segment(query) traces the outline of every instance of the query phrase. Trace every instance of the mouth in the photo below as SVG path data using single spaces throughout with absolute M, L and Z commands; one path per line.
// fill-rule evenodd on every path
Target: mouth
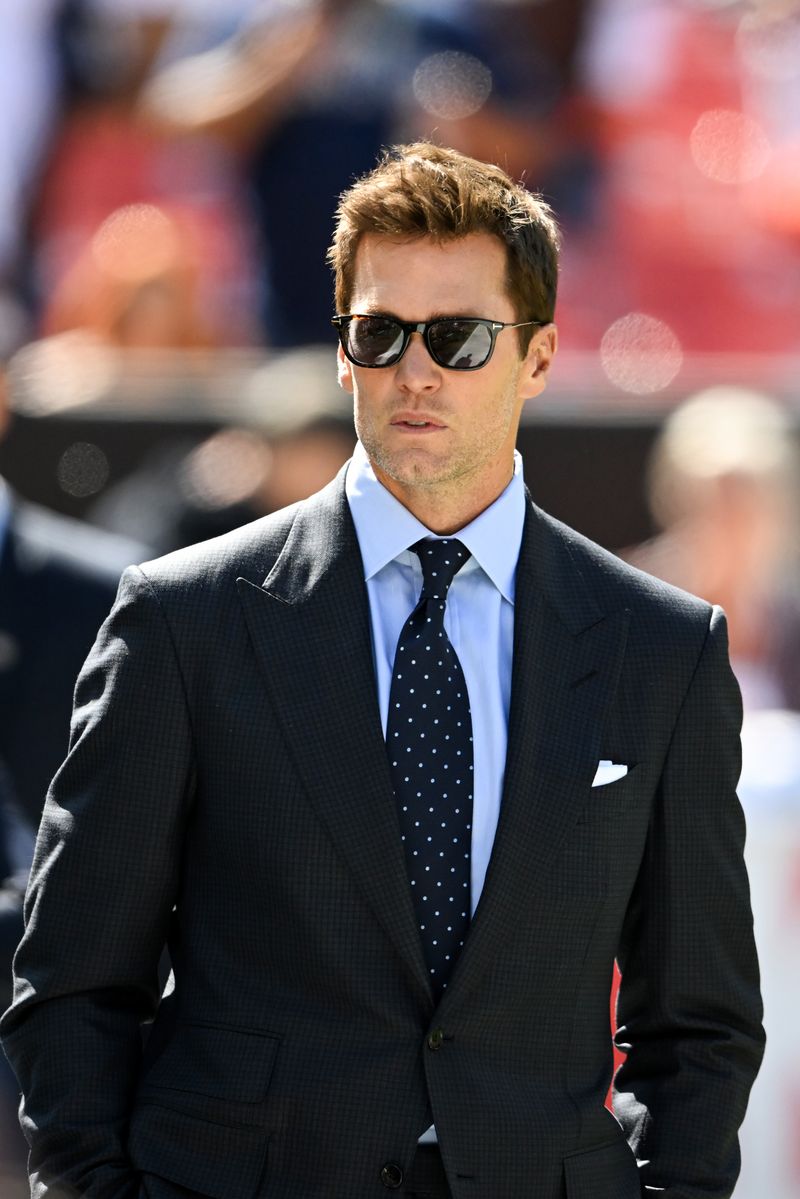
M 431 419 L 418 416 L 406 415 L 401 414 L 391 421 L 391 425 L 395 428 L 409 430 L 413 432 L 428 431 L 432 431 L 445 428 L 446 426 L 439 422 Z

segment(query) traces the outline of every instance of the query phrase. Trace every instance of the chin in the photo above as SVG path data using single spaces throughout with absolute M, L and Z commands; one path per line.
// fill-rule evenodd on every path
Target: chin
M 415 449 L 401 454 L 393 453 L 370 454 L 371 461 L 385 475 L 400 485 L 415 486 L 423 486 L 433 484 L 448 476 L 448 470 L 423 450 Z

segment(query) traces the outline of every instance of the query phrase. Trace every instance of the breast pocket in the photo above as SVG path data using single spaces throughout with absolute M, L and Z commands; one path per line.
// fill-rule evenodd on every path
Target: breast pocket
M 610 782 L 592 786 L 577 823 L 583 823 L 592 819 L 599 815 L 612 815 L 617 811 L 622 811 L 628 803 L 633 803 L 641 793 L 643 778 L 643 773 L 636 764 L 629 766 L 627 772 L 623 777 Z

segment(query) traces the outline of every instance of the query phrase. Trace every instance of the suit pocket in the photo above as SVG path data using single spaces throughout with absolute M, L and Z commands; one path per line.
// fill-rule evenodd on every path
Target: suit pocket
M 167 1180 L 209 1199 L 255 1199 L 266 1166 L 268 1135 L 257 1127 L 221 1125 L 150 1102 L 139 1105 L 134 1112 L 129 1131 L 128 1154 L 136 1169 L 144 1174 Z M 143 1194 L 148 1194 L 147 1182 L 143 1179 Z
M 196 1022 L 178 1021 L 171 1038 L 142 1079 L 142 1090 L 154 1088 L 184 1092 L 236 1103 L 261 1103 L 266 1098 L 280 1043 L 280 1037 L 272 1034 Z
M 593 783 L 591 790 L 597 795 L 610 795 L 619 790 L 623 790 L 625 786 L 632 778 L 637 768 L 637 764 L 633 764 L 627 767 L 626 773 L 620 777 L 607 782 Z
M 610 1144 L 571 1155 L 564 1159 L 564 1168 L 567 1199 L 641 1199 L 642 1191 L 639 1172 L 634 1155 L 624 1138 Z

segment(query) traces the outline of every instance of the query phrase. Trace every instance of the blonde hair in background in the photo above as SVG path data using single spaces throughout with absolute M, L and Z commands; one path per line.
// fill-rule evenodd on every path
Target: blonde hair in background
M 775 401 L 763 393 L 732 385 L 718 385 L 697 393 L 680 406 L 667 420 L 655 446 L 649 469 L 649 493 L 651 510 L 660 527 L 667 528 L 691 514 L 696 504 L 699 489 L 727 477 L 741 478 L 785 496 L 790 502 L 797 499 L 800 470 L 800 458 L 789 413 Z

